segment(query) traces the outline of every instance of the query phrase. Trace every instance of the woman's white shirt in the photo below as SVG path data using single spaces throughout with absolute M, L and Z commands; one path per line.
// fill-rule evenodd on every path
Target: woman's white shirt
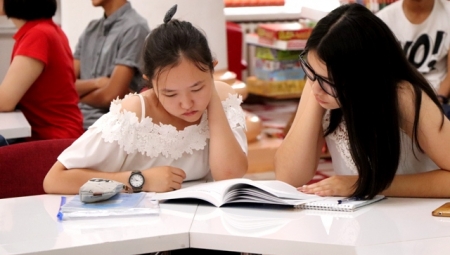
M 180 131 L 171 125 L 161 124 L 155 124 L 150 117 L 143 117 L 140 121 L 134 112 L 130 112 L 122 109 L 121 100 L 115 100 L 111 103 L 110 111 L 93 124 L 87 131 L 60 155 L 58 159 L 67 169 L 80 168 L 86 168 L 109 172 L 141 170 L 159 166 L 170 166 L 180 168 L 186 172 L 186 180 L 195 180 L 205 177 L 209 172 L 209 132 L 207 111 L 204 112 L 198 125 L 191 125 Z M 228 98 L 221 102 L 233 133 L 243 151 L 247 154 L 248 149 L 245 131 L 245 114 L 241 108 L 242 98 L 236 94 L 229 94 Z M 145 102 L 141 95 L 137 95 L 141 98 L 141 103 L 144 107 Z M 125 97 L 132 96 L 137 94 L 130 94 Z M 145 110 L 141 115 L 145 116 Z
M 348 134 L 344 120 L 338 126 L 334 132 L 325 137 L 326 143 L 332 159 L 333 168 L 336 175 L 359 175 L 350 151 Z M 399 165 L 396 174 L 411 174 L 429 171 L 439 169 L 439 167 L 425 154 L 420 151 L 414 142 L 414 146 L 410 137 L 402 131 L 400 131 L 401 145 L 401 149 Z M 324 130 L 329 126 L 330 112 L 327 111 L 323 119 L 323 128 Z

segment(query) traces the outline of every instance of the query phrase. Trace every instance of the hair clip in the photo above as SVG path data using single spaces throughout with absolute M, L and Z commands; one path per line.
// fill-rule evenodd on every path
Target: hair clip
M 177 10 L 177 4 L 176 4 L 168 10 L 165 15 L 164 19 L 164 23 L 167 24 L 172 18 L 176 12 Z

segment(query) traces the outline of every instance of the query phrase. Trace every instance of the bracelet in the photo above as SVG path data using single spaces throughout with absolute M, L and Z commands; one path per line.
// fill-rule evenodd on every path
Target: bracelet
M 448 102 L 448 98 L 442 95 L 437 95 L 438 99 L 440 99 L 442 102 L 442 104 L 447 104 Z

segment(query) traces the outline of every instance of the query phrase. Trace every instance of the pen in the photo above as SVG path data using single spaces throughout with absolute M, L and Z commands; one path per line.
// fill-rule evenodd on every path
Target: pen
M 63 219 L 63 214 L 61 210 L 61 208 L 66 202 L 66 198 L 65 196 L 61 196 L 61 200 L 59 209 L 57 215 L 57 219 L 60 221 L 64 220 Z
M 361 200 L 360 198 L 356 197 L 348 197 L 350 198 L 341 199 L 336 202 L 339 204 L 341 204 L 347 202 L 353 201 L 357 201 Z

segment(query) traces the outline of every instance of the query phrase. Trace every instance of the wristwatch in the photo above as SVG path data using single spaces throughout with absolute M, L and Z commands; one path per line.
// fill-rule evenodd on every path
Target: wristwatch
M 142 188 L 145 182 L 145 179 L 141 172 L 142 171 L 136 170 L 134 171 L 132 171 L 129 178 L 129 183 L 134 193 L 143 191 L 142 190 Z

